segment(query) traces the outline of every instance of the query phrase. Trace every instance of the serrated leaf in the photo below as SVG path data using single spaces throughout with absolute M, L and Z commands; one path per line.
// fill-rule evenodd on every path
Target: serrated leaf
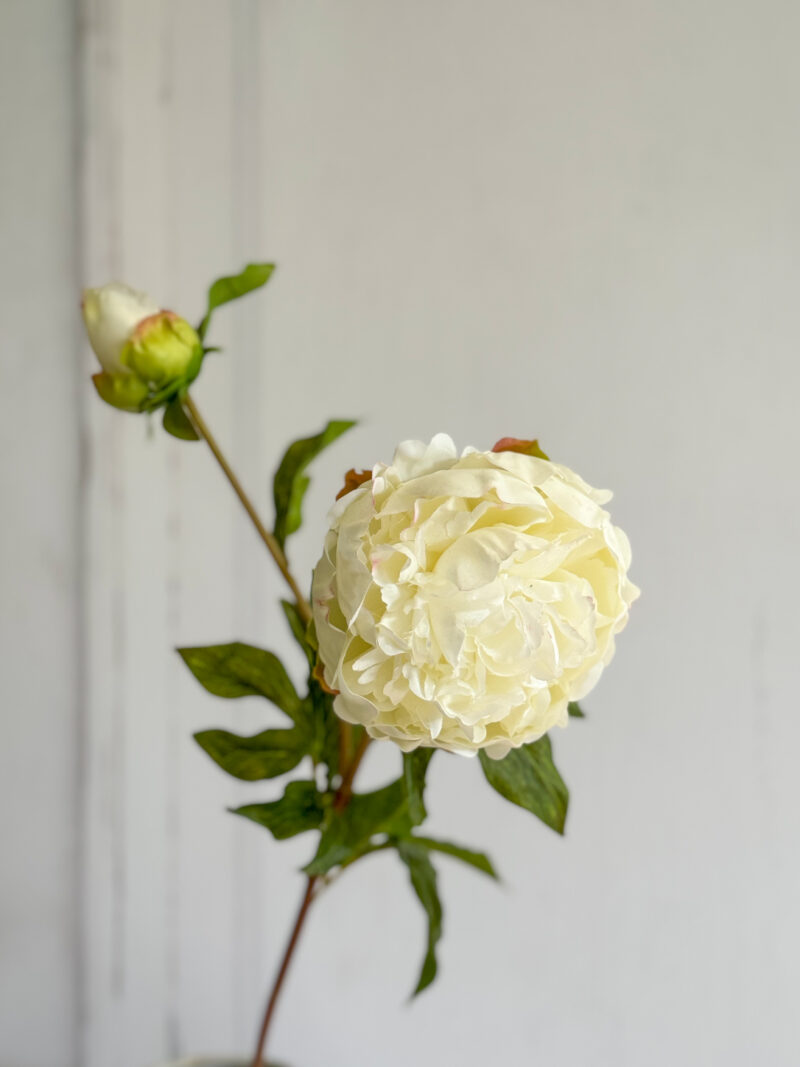
M 448 855 L 469 865 L 497 880 L 498 876 L 490 859 L 486 854 L 457 845 L 453 843 L 420 836 L 414 835 L 409 839 L 420 847 Z
M 403 780 L 398 780 L 383 788 L 370 793 L 353 795 L 346 808 L 338 812 L 331 812 L 328 822 L 323 831 L 315 857 L 305 869 L 308 874 L 321 875 L 335 867 L 352 862 L 369 850 L 374 836 L 384 834 L 401 837 L 407 836 L 415 824 L 409 815 Z
M 177 395 L 165 406 L 163 421 L 163 428 L 173 436 L 182 440 L 195 441 L 200 439 L 183 407 L 180 399 Z
M 316 829 L 321 825 L 324 815 L 323 795 L 318 792 L 314 781 L 295 781 L 288 784 L 282 798 L 276 801 L 258 804 L 250 804 L 231 810 L 235 813 L 251 820 L 268 829 L 277 840 L 282 840 L 310 830 Z
M 309 752 L 309 737 L 305 731 L 295 727 L 288 730 L 267 730 L 253 736 L 241 736 L 225 730 L 213 729 L 198 732 L 194 736 L 199 745 L 223 770 L 237 778 L 250 781 L 269 779 L 291 771 Z
M 346 420 L 332 420 L 320 434 L 293 442 L 286 451 L 274 476 L 273 489 L 275 508 L 275 522 L 274 535 L 283 547 L 288 536 L 300 528 L 302 520 L 302 501 L 310 480 L 304 473 L 309 463 L 330 444 L 356 423 Z
M 275 270 L 275 265 L 270 263 L 255 263 L 247 265 L 240 273 L 229 276 L 224 276 L 214 281 L 210 287 L 208 293 L 207 311 L 198 328 L 199 339 L 204 340 L 213 311 L 225 304 L 241 297 L 266 284 Z
M 511 750 L 503 760 L 491 760 L 483 750 L 479 754 L 482 768 L 489 784 L 506 799 L 530 811 L 558 833 L 563 834 L 569 799 L 568 789 L 553 762 L 550 738 L 545 735 L 536 742 Z
M 587 718 L 585 713 L 577 702 L 569 702 L 568 707 L 568 713 L 570 717 L 581 718 Z
M 295 722 L 303 722 L 308 713 L 280 660 L 273 653 L 239 642 L 229 644 L 178 649 L 179 654 L 201 685 L 215 695 L 230 699 L 254 695 L 264 696 L 282 710 Z
M 424 800 L 424 792 L 427 769 L 433 754 L 433 748 L 419 748 L 411 752 L 403 754 L 403 780 L 409 815 L 415 825 L 421 824 L 427 816 Z
M 426 951 L 418 982 L 413 995 L 417 995 L 431 984 L 437 973 L 437 964 L 435 950 L 442 933 L 442 906 L 438 895 L 436 873 L 424 847 L 413 841 L 399 841 L 397 845 L 398 854 L 408 869 L 412 886 L 425 911 L 428 923 L 427 944 Z

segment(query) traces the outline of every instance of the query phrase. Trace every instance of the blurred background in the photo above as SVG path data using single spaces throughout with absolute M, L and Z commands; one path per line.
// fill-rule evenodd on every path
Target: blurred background
M 589 717 L 553 739 L 573 799 L 564 840 L 490 791 L 475 761 L 442 757 L 430 773 L 431 832 L 490 851 L 505 880 L 500 888 L 465 868 L 439 863 L 446 921 L 438 983 L 409 1005 L 425 924 L 396 857 L 381 855 L 340 881 L 314 911 L 274 1027 L 272 1054 L 296 1067 L 556 1063 L 578 1067 L 795 1066 L 800 1060 L 796 1002 L 800 981 L 798 622 L 800 257 L 800 7 L 791 1 L 489 0 L 4 0 L 0 6 L 0 293 L 3 333 L 0 381 L 2 631 L 0 1063 L 3 1067 L 146 1067 L 186 1053 L 247 1052 L 301 887 L 306 838 L 280 845 L 224 808 L 273 796 L 274 784 L 236 784 L 204 757 L 189 735 L 211 725 L 252 732 L 267 724 L 264 705 L 215 701 L 185 671 L 173 647 L 243 639 L 275 649 L 300 669 L 275 601 L 282 590 L 272 565 L 203 445 L 181 443 L 99 403 L 88 380 L 94 366 L 77 315 L 80 286 L 120 278 L 196 320 L 210 279 L 258 259 L 280 264 L 266 291 L 217 313 L 211 338 L 226 354 L 208 360 L 195 397 L 250 491 L 269 515 L 271 472 L 286 442 L 341 416 L 363 420 L 317 463 L 293 563 L 306 574 L 318 556 L 328 508 L 345 469 L 389 458 L 398 440 L 449 431 L 459 444 L 488 448 L 499 436 L 538 436 L 549 453 L 616 494 L 611 510 L 634 544 L 633 578 L 644 590 L 612 665 L 585 705 Z M 363 781 L 383 782 L 396 767 L 394 751 L 375 745 Z

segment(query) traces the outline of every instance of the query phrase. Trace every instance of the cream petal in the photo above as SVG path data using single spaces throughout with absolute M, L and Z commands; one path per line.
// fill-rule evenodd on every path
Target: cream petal
M 410 750 L 422 744 L 472 756 L 481 747 L 495 759 L 568 721 L 567 703 L 590 692 L 614 653 L 614 634 L 623 628 L 638 590 L 627 577 L 631 546 L 603 509 L 611 494 L 591 488 L 570 469 L 534 457 L 467 450 L 459 457 L 451 440 L 442 435 L 431 442 L 403 442 L 390 465 L 375 465 L 371 486 L 346 496 L 332 512 L 331 529 L 312 586 L 314 612 L 325 673 L 341 691 L 333 706 L 346 720 L 364 723 L 371 735 Z

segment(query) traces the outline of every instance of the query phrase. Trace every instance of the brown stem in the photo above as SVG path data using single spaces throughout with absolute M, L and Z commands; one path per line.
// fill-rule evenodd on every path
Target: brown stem
M 204 439 L 235 492 L 290 588 L 296 601 L 298 612 L 307 625 L 311 620 L 311 611 L 309 603 L 300 590 L 289 568 L 285 554 L 280 544 L 272 533 L 265 527 L 256 510 L 228 462 L 190 395 L 186 393 L 182 400 L 183 407 L 198 434 Z
M 309 876 L 305 892 L 285 952 L 269 997 L 259 1036 L 256 1052 L 251 1067 L 264 1067 L 263 1057 L 268 1033 L 278 998 L 299 939 L 306 917 L 314 897 L 314 892 L 318 876 Z M 365 732 L 353 757 L 345 772 L 334 799 L 334 810 L 340 812 L 346 807 L 352 795 L 352 783 L 371 739 Z
M 252 1067 L 263 1067 L 263 1058 L 267 1035 L 281 989 L 298 942 L 308 912 L 313 899 L 317 876 L 309 876 L 305 892 L 281 963 L 270 995 L 261 1028 Z
M 343 810 L 348 804 L 352 794 L 352 783 L 371 739 L 365 730 L 362 736 L 352 760 L 343 775 L 342 780 L 334 800 L 334 810 L 338 812 Z

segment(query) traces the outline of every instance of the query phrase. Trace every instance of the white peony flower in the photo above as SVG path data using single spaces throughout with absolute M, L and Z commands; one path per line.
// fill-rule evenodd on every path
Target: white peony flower
M 130 340 L 136 326 L 143 320 L 158 313 L 160 309 L 147 294 L 137 291 L 122 283 L 113 282 L 98 288 L 84 290 L 82 304 L 83 317 L 91 346 L 104 371 L 112 375 L 131 373 L 122 360 L 122 352 Z
M 459 456 L 450 437 L 438 434 L 429 444 L 410 440 L 399 445 L 391 465 L 376 464 L 371 478 L 342 497 L 333 508 L 323 555 L 312 577 L 313 610 L 325 683 L 337 693 L 333 707 L 343 720 L 364 725 L 372 738 L 394 740 L 405 752 L 422 745 L 470 755 L 483 748 L 493 758 L 503 758 L 511 748 L 536 740 L 556 725 L 567 725 L 569 702 L 587 695 L 614 654 L 614 637 L 627 623 L 629 607 L 640 591 L 626 578 L 631 558 L 629 541 L 603 508 L 612 493 L 594 489 L 568 468 L 538 456 L 514 451 L 481 452 L 468 448 Z M 496 448 L 529 444 L 504 440 Z

